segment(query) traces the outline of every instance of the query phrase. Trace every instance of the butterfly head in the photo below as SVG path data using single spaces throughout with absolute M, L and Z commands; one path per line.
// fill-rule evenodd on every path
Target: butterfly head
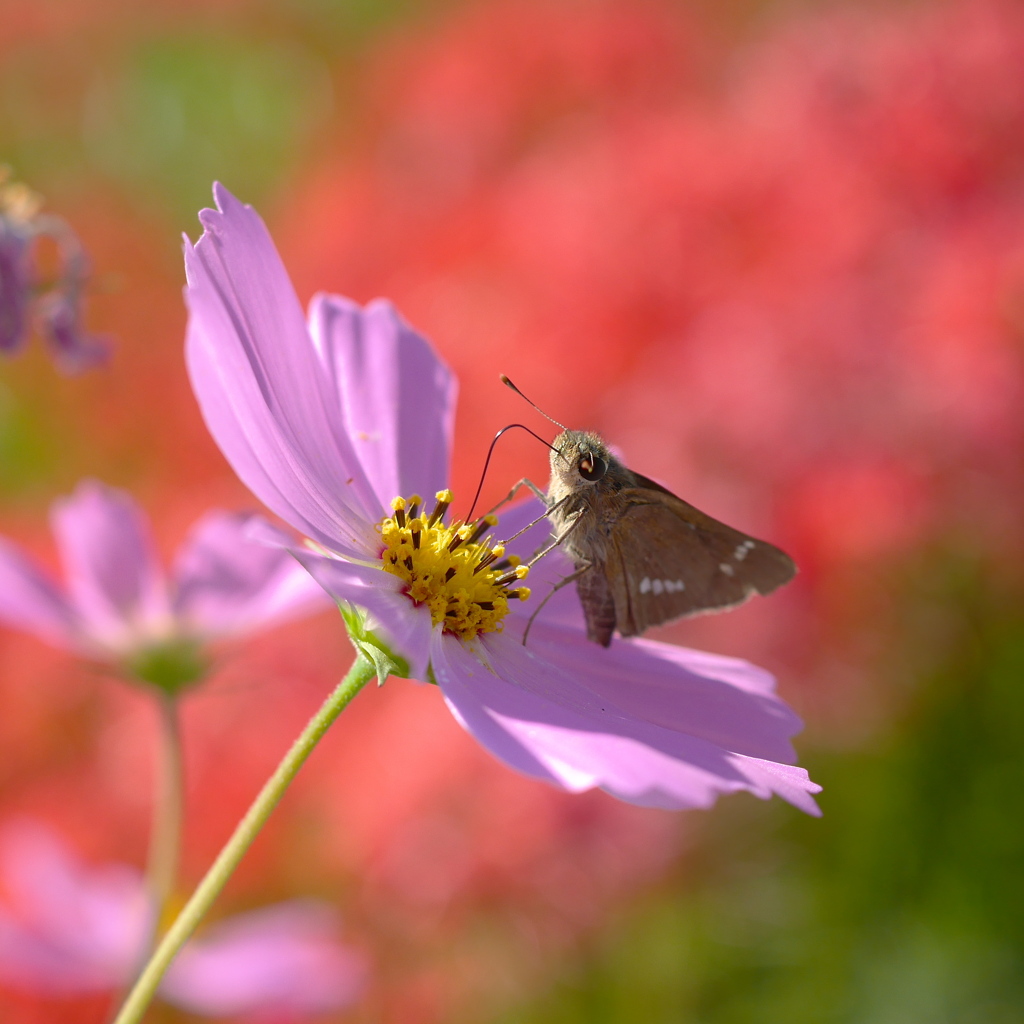
M 559 493 L 579 492 L 597 484 L 612 482 L 628 472 L 596 433 L 566 430 L 555 439 L 550 457 L 552 481 Z

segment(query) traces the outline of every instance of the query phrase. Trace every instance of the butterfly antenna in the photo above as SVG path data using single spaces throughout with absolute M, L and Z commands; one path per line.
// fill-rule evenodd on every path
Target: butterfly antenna
M 556 420 L 541 409 L 531 400 L 505 375 L 501 373 L 500 378 L 504 384 L 516 393 L 544 417 L 564 431 L 569 429 Z
M 507 431 L 514 428 L 519 428 L 524 430 L 553 451 L 558 451 L 542 437 L 531 429 L 522 424 L 515 423 L 507 426 L 498 431 L 492 441 L 489 448 L 474 499 L 466 518 L 467 523 L 472 522 L 473 513 L 480 496 L 486 475 L 497 441 Z

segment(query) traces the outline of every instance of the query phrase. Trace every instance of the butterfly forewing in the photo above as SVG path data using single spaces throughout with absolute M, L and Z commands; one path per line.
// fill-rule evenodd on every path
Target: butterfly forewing
M 638 477 L 643 486 L 619 492 L 624 507 L 611 532 L 606 570 L 615 605 L 616 626 L 622 636 L 638 635 L 651 626 L 682 616 L 721 610 L 738 605 L 755 594 L 766 595 L 792 578 L 797 568 L 784 552 L 713 519 L 654 483 Z

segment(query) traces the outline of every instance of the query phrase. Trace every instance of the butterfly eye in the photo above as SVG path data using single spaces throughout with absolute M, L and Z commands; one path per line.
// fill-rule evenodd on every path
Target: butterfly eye
M 578 470 L 583 479 L 591 482 L 598 480 L 604 476 L 607 470 L 607 463 L 598 456 L 591 455 L 582 458 L 578 464 Z

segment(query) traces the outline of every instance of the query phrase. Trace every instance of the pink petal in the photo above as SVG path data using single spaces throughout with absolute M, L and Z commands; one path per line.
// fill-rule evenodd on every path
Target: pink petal
M 465 646 L 450 637 L 442 635 L 435 637 L 431 659 L 431 667 L 450 711 L 462 727 L 495 756 L 517 771 L 567 789 L 579 791 L 594 785 L 591 779 L 580 779 L 576 785 L 563 773 L 548 764 L 546 758 L 517 736 L 508 724 L 518 715 L 527 716 L 535 701 L 489 671 Z M 541 715 L 558 713 L 556 708 L 540 707 Z M 504 709 L 505 715 L 492 708 L 492 703 Z
M 388 301 L 378 299 L 364 308 L 339 296 L 317 295 L 310 307 L 310 329 L 318 351 L 333 380 L 348 434 L 381 505 L 387 509 L 393 496 L 419 494 L 429 503 L 437 490 L 447 487 L 457 385 L 453 374 L 440 360 L 428 342 L 405 323 Z
M 587 640 L 581 632 L 537 622 L 527 636 L 528 649 L 564 671 L 602 700 L 611 702 L 628 715 L 708 741 L 733 752 L 785 762 L 797 760 L 788 738 L 801 730 L 803 722 L 773 693 L 774 681 L 770 673 L 744 661 L 652 641 L 614 639 L 609 649 Z
M 305 546 L 296 545 L 290 536 L 257 516 L 250 525 L 248 533 L 254 541 L 289 552 L 327 593 L 337 601 L 355 605 L 369 613 L 367 628 L 386 644 L 389 650 L 405 660 L 413 678 L 427 679 L 432 624 L 428 610 L 413 604 L 403 592 L 403 584 L 398 578 L 373 565 L 349 562 L 320 554 Z
M 74 649 L 78 647 L 78 622 L 73 608 L 48 575 L 18 547 L 0 537 L 0 621 L 15 628 L 26 630 L 55 645 Z
M 305 548 L 293 549 L 294 556 L 329 594 L 337 600 L 354 604 L 370 614 L 366 626 L 385 643 L 390 651 L 406 660 L 411 678 L 427 679 L 432 628 L 429 610 L 423 606 L 416 606 L 404 593 L 402 580 L 380 569 L 356 564 L 320 555 Z
M 85 960 L 28 929 L 15 918 L 0 907 L 0 983 L 24 991 L 61 995 L 92 992 L 114 988 L 122 979 L 113 977 L 104 967 Z
M 0 872 L 9 895 L 10 911 L 0 911 L 0 977 L 21 986 L 51 992 L 71 992 L 110 988 L 121 985 L 135 965 L 149 928 L 150 910 L 140 874 L 127 866 L 113 865 L 95 868 L 82 865 L 53 832 L 35 822 L 27 822 L 6 826 L 0 846 Z
M 709 806 L 720 793 L 746 790 L 763 799 L 775 793 L 809 813 L 818 813 L 810 793 L 819 791 L 802 769 L 738 755 L 700 738 L 665 729 L 629 715 L 579 684 L 572 676 L 547 662 L 512 638 L 493 635 L 476 645 L 476 653 L 452 638 L 437 636 L 432 647 L 432 668 L 455 717 L 499 758 L 519 770 L 577 792 L 597 785 L 623 800 L 643 805 L 677 809 Z
M 195 635 L 215 636 L 246 632 L 277 621 L 329 607 L 331 603 L 321 588 L 287 551 L 254 541 L 249 534 L 254 516 L 212 511 L 196 524 L 179 553 L 173 575 L 176 586 L 175 610 L 184 628 Z
M 145 517 L 129 494 L 88 480 L 80 484 L 73 495 L 55 503 L 50 515 L 64 566 L 70 595 L 86 627 L 98 642 L 119 649 L 129 648 L 148 638 L 158 638 L 170 629 L 170 610 L 165 581 Z
M 186 242 L 187 298 L 190 314 L 186 351 L 191 380 L 209 429 L 242 481 L 270 508 L 308 536 L 341 553 L 362 557 L 373 541 L 371 526 L 383 513 L 344 429 L 333 382 L 313 348 L 295 293 L 261 218 L 220 186 L 214 188 L 219 210 L 203 210 L 200 216 L 205 232 L 194 248 Z
M 353 1003 L 363 986 L 366 973 L 365 958 L 337 941 L 335 915 L 324 905 L 294 902 L 240 915 L 210 928 L 186 947 L 168 971 L 160 992 L 165 999 L 191 1012 L 211 1016 L 228 1016 L 264 1011 L 320 1013 Z

